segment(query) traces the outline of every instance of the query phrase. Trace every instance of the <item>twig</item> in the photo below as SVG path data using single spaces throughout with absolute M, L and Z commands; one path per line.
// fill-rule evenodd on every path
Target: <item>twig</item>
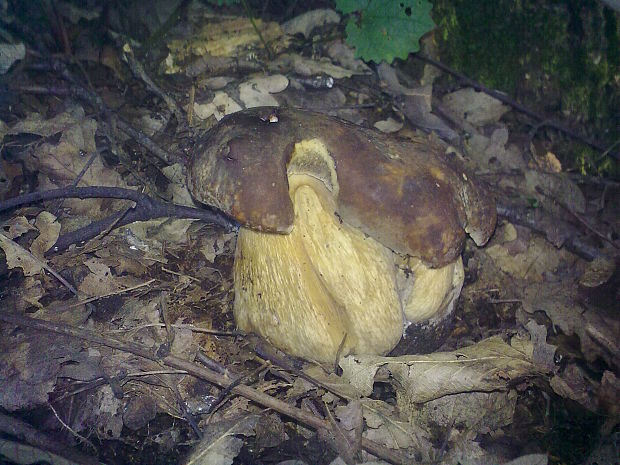
M 175 337 L 176 333 L 172 327 L 169 319 L 167 301 L 167 291 L 161 291 L 160 294 L 158 309 L 160 318 L 163 322 L 165 330 L 166 336 L 166 342 L 163 344 L 166 348 L 167 353 L 171 350 Z M 160 347 L 159 352 L 163 349 Z
M 65 458 L 74 462 L 86 465 L 95 465 L 103 463 L 94 457 L 92 457 L 59 442 L 58 438 L 52 438 L 34 428 L 29 424 L 16 417 L 6 415 L 0 412 L 0 431 L 10 435 L 33 446 Z
M 81 170 L 75 178 L 71 184 L 71 187 L 77 187 L 80 181 L 83 177 L 94 161 L 97 157 L 102 151 L 102 148 L 93 152 Z M 58 204 L 54 212 L 53 211 L 54 216 L 58 217 L 59 212 L 64 202 L 63 198 Z
M 105 338 L 94 332 L 60 323 L 46 321 L 6 312 L 0 312 L 0 321 L 77 338 L 129 353 L 170 367 L 186 371 L 192 375 L 226 389 L 233 381 L 209 369 L 172 355 L 168 355 L 160 359 L 148 348 L 140 344 L 125 342 L 110 338 Z M 285 402 L 279 400 L 246 385 L 241 385 L 233 387 L 233 392 L 261 405 L 274 410 L 317 430 L 330 429 L 329 423 Z M 368 439 L 362 437 L 362 447 L 369 453 L 395 464 L 409 464 L 409 460 L 400 453 Z
M 234 229 L 235 222 L 220 212 L 166 203 L 157 200 L 135 190 L 113 187 L 90 186 L 92 187 L 71 187 L 31 193 L 9 199 L 0 203 L 0 212 L 27 204 L 59 198 L 110 198 L 135 201 L 136 206 L 125 214 L 122 212 L 92 223 L 85 227 L 60 236 L 54 246 L 50 249 L 50 253 L 62 251 L 69 247 L 69 245 L 88 241 L 107 229 L 113 224 L 116 228 L 138 221 L 145 221 L 156 218 L 167 217 L 197 219 L 218 225 L 228 230 Z
M 513 223 L 525 226 L 536 232 L 543 234 L 548 241 L 558 248 L 564 246 L 569 250 L 575 253 L 586 260 L 592 260 L 603 255 L 603 254 L 597 247 L 586 240 L 574 226 L 562 220 L 547 213 L 541 208 L 528 208 L 527 206 L 518 204 L 505 198 L 496 198 L 496 204 L 498 216 L 505 218 Z
M 134 290 L 147 286 L 156 281 L 155 279 L 151 279 L 143 283 L 127 288 L 118 290 L 101 295 L 79 300 L 74 303 L 52 308 L 53 313 L 57 313 L 61 312 L 98 300 L 112 296 L 133 291 Z
M 57 412 L 50 402 L 48 406 L 52 411 L 58 422 L 74 436 L 79 439 L 79 441 L 87 444 L 92 450 L 96 452 L 96 448 L 92 442 L 75 431 L 61 419 Z
M 237 375 L 231 378 L 232 382 L 225 388 L 220 392 L 218 396 L 215 400 L 209 407 L 206 413 L 211 417 L 219 408 L 223 403 L 223 402 L 230 394 L 235 387 L 241 385 L 245 380 L 254 378 L 256 376 L 267 367 L 271 365 L 269 361 L 263 363 L 257 368 L 250 373 L 242 375 Z M 227 372 L 225 375 L 228 375 L 228 369 Z
M 602 240 L 608 243 L 615 248 L 619 250 L 620 246 L 613 241 L 611 239 L 595 228 L 585 219 L 581 215 L 574 211 L 569 208 L 565 203 L 555 199 L 558 203 L 572 215 L 580 223 L 588 230 L 598 237 Z
M 52 0 L 48 2 L 42 2 L 50 24 L 58 39 L 65 55 L 70 56 L 72 53 L 71 48 L 71 44 L 68 37 L 67 31 L 64 25 L 63 16 L 58 12 L 58 7 L 55 1 Z
M 606 147 L 582 134 L 580 134 L 555 120 L 551 120 L 519 103 L 505 94 L 493 89 L 489 88 L 442 63 L 429 57 L 418 53 L 413 56 L 432 65 L 443 71 L 456 77 L 465 84 L 479 91 L 483 92 L 508 105 L 514 109 L 538 121 L 541 125 L 550 127 L 559 131 L 574 139 L 578 140 L 603 153 L 607 153 L 620 160 L 620 152 L 611 152 L 611 147 Z
M 492 304 L 496 304 L 515 303 L 520 303 L 523 301 L 520 299 L 489 299 L 488 302 Z
M 253 72 L 260 71 L 261 67 L 257 62 L 242 58 L 236 57 L 226 57 L 212 56 L 207 54 L 193 60 L 185 69 L 186 76 L 193 78 L 202 75 L 228 75 L 247 74 Z
M 175 161 L 181 158 L 167 152 L 160 147 L 146 135 L 132 126 L 118 115 L 113 114 L 98 95 L 82 86 L 74 79 L 66 69 L 65 64 L 52 64 L 54 70 L 59 71 L 62 77 L 69 81 L 72 85 L 64 87 L 52 86 L 48 87 L 38 86 L 9 86 L 9 92 L 41 94 L 47 95 L 70 96 L 86 102 L 97 110 L 103 112 L 105 116 L 113 120 L 114 125 L 131 137 L 148 150 L 155 156 L 166 164 L 171 164 Z
M 584 228 L 588 230 L 595 235 L 600 239 L 608 243 L 615 248 L 619 249 L 620 247 L 610 239 L 591 225 L 589 222 L 578 213 L 573 210 L 568 204 L 561 199 L 557 198 L 551 193 L 545 189 L 541 187 L 536 187 L 537 192 L 556 203 L 565 210 L 579 222 Z
M 79 297 L 78 291 L 67 281 L 58 273 L 50 267 L 46 263 L 35 256 L 29 251 L 16 242 L 12 240 L 0 232 L 0 242 L 7 242 L 20 249 L 22 253 L 27 255 L 33 260 L 41 267 L 47 271 L 66 287 L 70 292 Z
M 219 336 L 236 337 L 244 334 L 239 331 L 226 331 L 202 328 L 189 324 L 172 324 L 171 327 L 175 329 L 186 329 L 196 333 L 215 335 Z M 139 330 L 151 328 L 162 328 L 166 326 L 162 323 L 150 323 L 137 326 L 132 328 L 112 330 L 111 333 L 122 332 L 129 332 L 133 333 Z M 149 282 L 155 281 L 153 279 Z
M 120 44 L 123 55 L 131 70 L 135 77 L 143 81 L 148 89 L 163 100 L 166 104 L 171 112 L 173 112 L 179 125 L 185 122 L 184 114 L 173 98 L 166 93 L 158 86 L 154 82 L 146 72 L 140 62 L 136 59 L 132 47 L 127 40 L 124 44 Z M 118 43 L 122 41 L 117 41 Z

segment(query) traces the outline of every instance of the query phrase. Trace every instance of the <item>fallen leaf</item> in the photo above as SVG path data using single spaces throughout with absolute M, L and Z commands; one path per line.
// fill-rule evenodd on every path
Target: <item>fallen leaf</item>
M 225 116 L 242 110 L 241 106 L 225 92 L 220 91 L 215 93 L 213 100 L 209 103 L 203 105 L 195 101 L 193 110 L 195 115 L 202 120 L 206 120 L 212 115 L 219 121 Z
M 30 250 L 34 256 L 42 260 L 44 259 L 44 255 L 56 242 L 59 236 L 61 226 L 58 222 L 56 216 L 46 211 L 42 211 L 37 217 L 35 221 L 35 226 L 41 234 L 31 243 Z
M 506 113 L 510 111 L 510 107 L 485 93 L 476 91 L 472 88 L 464 88 L 451 93 L 444 96 L 443 102 L 447 110 L 451 112 L 457 120 L 471 124 L 475 126 L 482 126 L 497 122 Z
M 534 320 L 530 320 L 527 324 L 526 327 L 531 336 L 533 351 L 531 357 L 534 363 L 539 366 L 548 371 L 551 371 L 555 366 L 554 358 L 556 350 L 556 346 L 547 343 L 547 330 L 545 326 L 537 324 Z
M 284 34 L 279 24 L 275 22 L 265 22 L 257 18 L 251 21 L 246 17 L 227 17 L 221 18 L 205 17 L 205 15 L 190 16 L 194 23 L 187 39 L 177 39 L 170 41 L 167 45 L 170 52 L 162 64 L 166 73 L 180 72 L 185 70 L 185 64 L 195 58 L 208 56 L 219 57 L 246 57 L 253 50 L 263 50 L 263 40 L 270 44 L 274 52 L 284 50 L 290 42 L 290 37 Z M 260 31 L 261 37 L 256 33 L 255 26 Z
M 33 225 L 31 225 L 25 216 L 18 216 L 10 219 L 3 223 L 3 230 L 6 237 L 10 239 L 14 239 L 19 237 L 27 232 L 37 230 Z
M 374 125 L 375 128 L 385 133 L 391 133 L 398 132 L 403 126 L 403 122 L 397 121 L 390 117 L 386 120 L 377 121 Z
M 586 208 L 586 200 L 580 188 L 573 181 L 563 174 L 546 173 L 534 170 L 527 170 L 525 173 L 525 190 L 537 198 L 541 196 L 539 190 L 542 190 L 544 196 L 552 198 L 559 201 L 571 211 L 578 213 L 584 213 Z
M 427 355 L 410 355 L 398 357 L 384 357 L 365 355 L 347 356 L 341 360 L 340 365 L 343 370 L 342 378 L 347 380 L 365 396 L 371 395 L 374 383 L 374 376 L 379 368 L 383 368 L 394 378 L 396 391 L 413 403 L 426 402 L 450 394 L 473 391 L 489 391 L 505 388 L 510 380 L 534 375 L 539 372 L 525 353 L 510 346 L 498 337 L 492 337 L 473 345 L 451 352 L 439 352 Z
M 573 400 L 577 402 L 592 412 L 597 412 L 597 404 L 591 394 L 591 383 L 582 369 L 574 364 L 569 364 L 560 375 L 556 375 L 551 378 L 549 383 L 555 393 L 562 397 Z
M 278 101 L 270 94 L 284 91 L 289 83 L 288 78 L 280 74 L 266 76 L 255 76 L 239 85 L 239 92 L 240 98 L 247 108 L 263 106 L 279 106 Z
M 429 453 L 432 449 L 432 445 L 427 434 L 417 424 L 401 420 L 395 407 L 382 401 L 370 399 L 362 399 L 363 415 L 366 422 L 367 428 L 363 433 L 363 437 L 377 442 L 383 444 L 392 449 L 408 449 L 412 447 L 417 451 L 422 454 L 426 453 L 426 457 L 423 456 L 423 462 L 428 460 L 430 456 Z
M 25 276 L 33 276 L 42 272 L 43 268 L 43 264 L 22 247 L 1 233 L 0 234 L 0 246 L 4 251 L 6 258 L 8 269 L 21 268 Z
M 310 35 L 315 28 L 323 26 L 327 24 L 338 24 L 340 21 L 340 15 L 332 9 L 326 9 L 318 9 L 309 11 L 299 15 L 292 19 L 282 24 L 282 28 L 288 35 L 302 34 L 306 39 L 310 38 Z
M 518 395 L 514 389 L 506 392 L 499 391 L 489 392 L 469 392 L 450 395 L 421 404 L 411 404 L 407 411 L 403 412 L 403 416 L 407 416 L 410 422 L 415 422 L 426 430 L 433 431 L 437 428 L 449 428 L 456 424 L 461 428 L 467 428 L 477 431 L 485 431 L 490 432 L 511 424 L 513 420 Z
M 319 74 L 327 75 L 335 79 L 341 79 L 353 76 L 354 72 L 348 69 L 335 65 L 327 58 L 316 60 L 296 54 L 291 54 L 285 53 L 269 63 L 269 70 L 285 73 L 292 71 L 302 76 L 313 76 Z
M 370 68 L 361 60 L 355 57 L 355 50 L 341 40 L 335 40 L 327 47 L 327 54 L 334 62 L 355 74 L 367 74 L 371 73 Z
M 255 430 L 259 417 L 256 415 L 246 415 L 235 419 L 225 420 L 207 425 L 203 433 L 203 438 L 185 463 L 187 465 L 231 465 L 241 449 L 243 445 L 243 440 L 236 436 L 250 436 L 255 434 Z

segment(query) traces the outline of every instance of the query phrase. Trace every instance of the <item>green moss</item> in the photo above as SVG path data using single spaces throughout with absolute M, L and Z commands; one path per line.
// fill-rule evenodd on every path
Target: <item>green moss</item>
M 617 14 L 593 0 L 436 0 L 433 17 L 438 25 L 442 60 L 458 70 L 489 87 L 504 91 L 522 103 L 544 114 L 563 115 L 568 123 L 579 124 L 588 131 L 588 136 L 610 145 L 620 137 L 617 110 L 620 106 L 620 31 Z M 594 167 L 597 172 L 600 165 L 595 163 Z

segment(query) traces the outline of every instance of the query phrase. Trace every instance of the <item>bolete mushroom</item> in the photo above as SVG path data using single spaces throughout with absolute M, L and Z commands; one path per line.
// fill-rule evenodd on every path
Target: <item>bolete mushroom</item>
M 467 232 L 478 245 L 484 245 L 494 230 L 496 218 L 494 202 L 451 157 L 425 139 L 417 142 L 401 140 L 319 114 L 292 109 L 256 108 L 227 116 L 195 145 L 188 177 L 189 190 L 197 200 L 221 209 L 241 223 L 237 244 L 234 269 L 234 315 L 239 329 L 257 333 L 288 354 L 330 363 L 338 354 L 386 354 L 398 343 L 408 322 L 422 323 L 443 317 L 451 312 L 463 284 L 463 269 L 460 256 Z

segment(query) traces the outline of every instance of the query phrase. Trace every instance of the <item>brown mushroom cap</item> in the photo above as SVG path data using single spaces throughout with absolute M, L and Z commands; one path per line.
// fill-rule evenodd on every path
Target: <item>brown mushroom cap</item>
M 427 140 L 416 142 L 401 140 L 324 115 L 293 109 L 271 108 L 256 108 L 236 113 L 225 118 L 195 145 L 188 180 L 189 189 L 198 201 L 215 206 L 236 219 L 245 227 L 266 232 L 290 233 L 294 220 L 294 210 L 289 193 L 287 168 L 296 143 L 311 139 L 319 139 L 332 158 L 337 177 L 336 212 L 341 219 L 396 252 L 420 258 L 432 267 L 439 267 L 454 262 L 461 252 L 467 232 L 479 246 L 485 244 L 495 228 L 496 214 L 494 202 L 453 159 Z

